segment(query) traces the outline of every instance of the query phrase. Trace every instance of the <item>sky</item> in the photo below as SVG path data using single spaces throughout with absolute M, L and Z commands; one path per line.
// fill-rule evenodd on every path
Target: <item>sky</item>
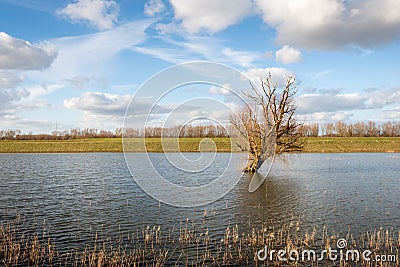
M 0 129 L 20 129 L 24 132 L 47 133 L 54 131 L 57 123 L 58 130 L 68 130 L 72 128 L 94 128 L 112 130 L 123 125 L 125 112 L 132 98 L 152 76 L 174 65 L 194 61 L 208 61 L 227 65 L 256 80 L 269 74 L 278 82 L 287 75 L 294 75 L 298 91 L 296 96 L 297 118 L 300 122 L 353 122 L 370 120 L 379 122 L 400 120 L 400 1 L 396 0 L 229 0 L 147 0 L 0 0 Z M 237 105 L 222 87 L 206 85 L 191 85 L 172 92 L 160 101 L 152 119 L 153 125 L 163 124 L 171 112 L 176 111 L 172 124 L 187 123 L 191 118 L 203 116 L 223 124 L 227 122 L 229 110 Z M 184 109 L 179 104 L 191 101 Z M 149 96 L 152 88 L 147 88 Z M 145 98 L 141 103 L 146 106 Z

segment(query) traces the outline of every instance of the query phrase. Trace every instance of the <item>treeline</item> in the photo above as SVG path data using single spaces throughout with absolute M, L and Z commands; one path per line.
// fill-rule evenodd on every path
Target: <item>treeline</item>
M 229 137 L 228 132 L 223 126 L 217 125 L 197 126 L 187 125 L 185 126 L 176 126 L 168 128 L 156 127 L 147 127 L 144 129 L 139 129 L 127 128 L 125 131 L 125 136 L 131 138 L 139 138 L 146 137 L 150 138 L 171 137 L 192 138 L 197 137 L 202 138 Z M 40 134 L 24 133 L 20 130 L 0 130 L 0 139 L 3 140 L 68 140 L 75 139 L 98 138 L 121 138 L 123 134 L 123 128 L 117 128 L 113 133 L 112 131 L 100 130 L 93 128 L 87 128 L 83 129 L 75 128 L 68 131 L 55 131 L 50 134 Z
M 50 134 L 42 134 L 24 133 L 20 130 L 0 130 L 0 139 L 3 140 L 67 140 L 74 139 L 97 138 L 113 138 L 122 137 L 122 128 L 117 128 L 113 133 L 112 131 L 100 130 L 92 128 L 87 128 L 83 129 L 75 128 L 68 131 L 54 131 Z
M 232 126 L 227 126 L 227 129 L 220 125 L 198 125 L 194 126 L 192 125 L 188 125 L 182 126 L 178 125 L 173 127 L 166 128 L 158 127 L 148 127 L 144 129 L 126 129 L 125 134 L 126 137 L 134 138 L 135 137 L 143 137 L 156 138 L 165 137 L 170 138 L 174 137 L 187 138 L 203 138 L 226 137 L 230 137 L 228 132 L 232 132 L 233 129 Z
M 320 136 L 331 137 L 400 137 L 400 122 L 387 122 L 379 124 L 372 121 L 367 122 L 347 123 L 339 121 L 335 123 L 320 124 L 316 123 L 302 124 L 298 129 L 299 134 L 304 137 L 316 137 Z M 205 126 L 201 125 L 196 126 L 190 125 L 185 126 L 178 126 L 166 128 L 158 127 L 148 127 L 144 129 L 137 129 L 129 128 L 125 129 L 125 136 L 132 138 L 140 138 L 144 137 L 153 138 L 167 137 L 194 138 L 234 137 L 236 137 L 233 126 L 209 125 Z M 0 130 L 0 140 L 64 140 L 93 138 L 122 138 L 124 128 L 118 128 L 114 131 L 100 130 L 93 128 L 87 128 L 83 129 L 75 128 L 68 131 L 55 131 L 50 134 L 40 134 L 24 133 L 20 130 Z M 229 133 L 233 133 L 230 137 Z
M 381 124 L 371 121 L 365 122 L 347 123 L 339 121 L 335 123 L 319 124 L 321 123 L 305 123 L 300 125 L 297 132 L 304 137 L 316 137 L 320 136 L 331 137 L 400 137 L 400 122 L 395 121 L 380 123 Z M 177 126 L 169 128 L 155 127 L 150 127 L 143 130 L 131 129 L 126 129 L 126 136 L 131 137 L 196 137 L 230 137 L 229 132 L 233 137 L 237 136 L 235 133 L 235 128 L 230 125 L 225 127 L 212 125 L 206 126 Z
M 346 123 L 339 121 L 335 123 L 319 124 L 318 123 L 304 124 L 299 127 L 299 131 L 302 136 L 309 137 L 325 136 L 326 137 L 400 137 L 400 122 L 395 121 L 378 124 L 372 121 L 364 122 L 350 123 Z

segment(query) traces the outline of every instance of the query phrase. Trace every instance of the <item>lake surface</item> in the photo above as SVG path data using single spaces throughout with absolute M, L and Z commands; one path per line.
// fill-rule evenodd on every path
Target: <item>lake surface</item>
M 353 234 L 363 233 L 379 227 L 400 229 L 400 154 L 389 153 L 347 154 L 307 154 L 293 155 L 287 161 L 276 160 L 270 174 L 263 185 L 254 193 L 248 193 L 250 178 L 245 175 L 234 188 L 220 200 L 203 206 L 192 208 L 180 208 L 163 204 L 147 195 L 133 180 L 127 167 L 123 154 L 103 153 L 87 153 L 83 154 L 0 154 L 0 224 L 13 219 L 18 215 L 22 216 L 27 229 L 33 224 L 45 226 L 47 233 L 66 249 L 80 246 L 97 233 L 107 236 L 113 237 L 125 232 L 135 232 L 147 226 L 160 226 L 164 229 L 177 229 L 181 223 L 188 219 L 197 223 L 210 230 L 210 236 L 223 236 L 226 226 L 238 224 L 241 232 L 250 231 L 253 226 L 262 225 L 277 227 L 298 220 L 303 229 L 326 226 L 333 232 L 347 232 L 350 227 Z M 214 178 L 218 171 L 210 169 L 194 175 L 172 170 L 166 171 L 175 183 L 203 185 Z M 138 163 L 134 171 L 139 175 L 146 175 L 147 169 L 140 169 L 144 154 L 131 154 Z M 151 154 L 152 159 L 159 163 L 158 168 L 167 170 L 163 154 Z M 230 156 L 230 154 L 216 154 L 216 162 Z M 187 157 L 196 156 L 196 153 L 187 153 Z M 239 157 L 240 153 L 232 156 Z

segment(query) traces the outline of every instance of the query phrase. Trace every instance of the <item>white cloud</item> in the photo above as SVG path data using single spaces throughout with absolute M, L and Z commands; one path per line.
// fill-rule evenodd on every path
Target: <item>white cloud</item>
M 42 97 L 60 88 L 60 85 L 51 84 L 53 85 L 41 85 L 33 86 L 25 88 L 20 88 L 0 89 L 0 115 L 5 116 L 16 116 L 16 112 L 36 109 L 38 108 L 49 107 L 48 101 Z
M 365 108 L 365 102 L 368 98 L 356 93 L 352 94 L 339 94 L 335 95 L 329 94 L 305 94 L 300 96 L 296 98 L 296 104 L 298 107 L 298 114 L 307 114 L 319 112 L 330 112 L 348 110 L 361 109 Z
M 166 8 L 162 0 L 148 0 L 150 1 L 146 3 L 144 7 L 144 13 L 147 15 L 152 17 L 153 16 L 164 11 Z
M 131 48 L 135 51 L 146 54 L 174 63 L 181 63 L 189 61 L 207 60 L 216 62 L 232 64 L 247 68 L 252 65 L 259 59 L 262 58 L 262 54 L 251 51 L 239 51 L 232 48 L 226 47 L 223 46 L 222 41 L 217 38 L 205 36 L 198 36 L 190 35 L 183 41 L 176 41 L 169 36 L 165 36 L 157 39 L 162 42 L 160 46 L 135 47 Z
M 83 116 L 82 120 L 84 125 L 98 125 L 101 123 L 108 126 L 116 124 L 121 124 L 127 110 L 125 123 L 127 127 L 143 127 L 146 121 L 146 125 L 160 126 L 164 124 L 172 126 L 189 121 L 197 117 L 210 117 L 218 120 L 223 119 L 228 120 L 230 113 L 223 102 L 207 98 L 202 98 L 175 103 L 171 102 L 163 103 L 157 103 L 154 107 L 154 99 L 146 97 L 142 98 L 135 98 L 133 106 L 132 103 L 127 111 L 128 103 L 129 105 L 132 95 L 121 95 L 97 92 L 86 92 L 79 96 L 64 100 L 64 107 L 77 110 L 83 111 Z
M 21 75 L 17 75 L 13 72 L 5 70 L 1 70 L 0 68 L 0 89 L 3 88 L 13 88 L 17 86 L 23 80 L 23 76 Z
M 175 18 L 182 21 L 182 25 L 188 32 L 193 33 L 203 30 L 213 33 L 217 32 L 237 23 L 251 13 L 252 9 L 252 2 L 249 0 L 232 0 L 228 1 L 222 0 L 216 0 L 212 1 L 206 0 L 170 0 L 175 12 Z
M 225 84 L 221 87 L 222 86 L 211 86 L 208 91 L 208 93 L 213 94 L 226 95 L 224 96 L 232 94 L 231 93 L 229 89 L 230 87 L 230 85 L 229 84 Z
M 73 22 L 86 22 L 93 27 L 102 30 L 111 29 L 117 23 L 118 19 L 119 9 L 119 5 L 113 0 L 80 0 L 69 4 L 64 8 L 56 12 L 61 16 L 71 20 Z
M 226 47 L 221 50 L 222 54 L 229 58 L 231 61 L 237 65 L 245 67 L 249 67 L 254 62 L 256 58 L 256 54 L 251 52 L 234 50 L 234 49 L 227 47 Z
M 35 102 L 36 103 L 40 102 L 40 98 L 56 91 L 63 87 L 63 85 L 59 84 L 44 84 L 40 85 L 36 85 L 25 88 L 29 93 L 29 97 L 25 99 L 25 102 L 27 106 L 31 103 L 33 107 Z
M 337 49 L 342 48 L 348 45 L 353 45 L 361 47 L 371 47 L 392 41 L 400 36 L 400 16 L 398 12 L 400 9 L 400 2 L 396 0 L 386 0 L 378 1 L 374 0 L 356 1 L 328 0 L 290 0 L 286 1 L 276 0 L 263 1 L 257 0 L 256 4 L 260 11 L 265 22 L 276 29 L 276 43 L 309 49 Z
M 64 101 L 64 106 L 67 108 L 80 110 L 93 115 L 103 115 L 124 116 L 124 115 L 132 97 L 131 95 L 121 95 L 97 92 L 84 92 L 81 96 L 65 100 Z M 153 103 L 150 99 L 143 99 L 141 100 L 135 100 L 135 106 L 129 109 L 130 113 L 129 115 L 147 115 L 147 112 L 152 109 Z M 162 105 L 156 105 L 152 112 L 153 113 L 165 113 L 170 111 L 170 109 Z
M 47 95 L 63 88 L 73 86 L 77 88 L 84 88 L 87 90 L 99 90 L 109 86 L 108 81 L 110 66 L 110 62 L 114 59 L 116 55 L 122 51 L 127 50 L 146 39 L 145 29 L 153 22 L 150 18 L 145 20 L 141 20 L 115 27 L 110 30 L 92 34 L 54 39 L 52 42 L 56 44 L 59 49 L 58 55 L 51 67 L 41 71 L 33 71 L 23 73 L 26 82 L 33 85 L 22 89 L 27 94 L 20 98 L 16 95 L 14 101 L 10 101 L 0 106 L 0 113 L 22 119 L 20 113 L 25 112 L 23 116 L 26 120 L 26 122 L 31 120 L 33 116 L 41 116 L 44 110 L 51 117 L 59 117 L 58 121 L 68 121 L 72 119 L 71 111 L 61 110 L 49 111 L 58 108 L 54 102 L 50 102 Z M 87 124 L 80 124 L 74 118 L 71 127 L 79 126 L 86 127 L 93 124 L 88 123 L 97 121 L 101 122 L 105 122 L 102 114 L 86 112 L 83 118 L 88 118 Z M 107 123 L 113 125 L 115 117 L 108 117 Z M 119 122 L 123 113 L 118 115 Z M 32 130 L 35 126 L 34 121 L 32 123 Z M 12 90 L 20 90 L 19 86 Z M 15 127 L 19 127 L 16 120 Z M 28 125 L 24 128 L 29 130 Z M 124 110 L 126 106 L 119 110 Z M 118 123 L 118 128 L 122 125 Z M 38 109 L 37 113 L 33 113 Z M 27 119 L 30 115 L 31 119 Z M 97 115 L 98 119 L 94 119 Z
M 15 38 L 11 36 L 4 32 L 0 32 L 0 69 L 30 70 L 38 70 L 43 69 L 49 67 L 57 55 L 57 50 L 55 46 L 49 43 L 36 44 L 32 44 L 27 41 Z
M 273 51 L 268 51 L 264 53 L 263 56 L 265 59 L 270 59 L 273 55 Z
M 90 78 L 89 78 L 85 76 L 76 76 L 69 78 L 65 78 L 64 81 L 68 83 L 71 86 L 75 88 L 82 89 L 90 82 Z
M 400 118 L 400 107 L 397 107 L 392 109 L 386 110 L 384 110 L 379 113 L 379 117 L 382 119 L 387 120 L 399 120 Z
M 400 102 L 400 87 L 396 87 L 398 88 L 394 88 L 386 90 L 375 90 L 370 92 L 369 94 L 369 98 L 367 104 L 368 108 L 382 108 L 386 107 L 390 105 L 398 105 Z
M 295 101 L 297 108 L 297 117 L 303 121 L 328 121 L 349 120 L 353 115 L 355 113 L 371 120 L 377 119 L 390 120 L 399 118 L 400 88 L 393 88 L 384 90 L 372 89 L 364 90 L 364 94 L 356 93 L 341 93 L 342 89 L 335 89 L 325 90 L 327 89 L 311 90 L 315 93 L 309 94 L 304 94 L 296 97 Z
M 331 121 L 345 121 L 350 120 L 350 119 L 354 114 L 350 112 L 336 112 L 334 113 L 330 113 L 331 115 Z
M 272 67 L 270 68 L 254 68 L 249 70 L 243 73 L 247 76 L 242 78 L 245 80 L 250 79 L 250 82 L 251 81 L 258 86 L 260 86 L 260 81 L 261 77 L 264 81 L 267 78 L 270 73 L 271 75 L 271 80 L 279 86 L 285 86 L 287 77 L 295 77 L 294 73 L 284 68 Z
M 325 76 L 330 74 L 336 71 L 334 70 L 336 69 L 327 69 L 329 70 L 325 70 L 315 73 L 314 73 L 310 76 L 314 79 L 318 79 Z
M 147 37 L 145 31 L 152 22 L 152 19 L 146 19 L 125 24 L 114 28 L 110 30 L 86 35 L 59 38 L 53 40 L 59 49 L 58 56 L 50 68 L 39 73 L 30 73 L 26 76 L 32 80 L 50 82 L 54 83 L 67 82 L 66 80 L 84 76 L 99 80 L 103 79 L 109 71 L 109 63 L 116 55 L 122 51 L 131 49 L 131 47 L 143 42 Z
M 8 89 L 4 89 L 0 90 L 0 101 L 1 105 L 0 106 L 1 109 L 4 113 L 5 107 L 9 107 L 10 102 L 14 102 L 19 100 L 23 98 L 23 97 L 27 97 L 29 94 L 30 93 L 25 90 L 19 89 L 18 90 Z
M 301 123 L 306 122 L 326 122 L 345 121 L 349 121 L 354 115 L 353 113 L 349 112 L 314 112 L 316 113 L 308 114 L 296 115 L 296 119 Z
M 76 109 L 85 111 L 94 114 L 117 115 L 123 115 L 131 99 L 131 95 L 120 95 L 104 93 L 96 92 L 85 92 L 79 97 L 64 100 L 64 106 L 71 109 Z
M 155 28 L 158 32 L 159 30 L 160 35 L 165 35 L 176 34 L 180 36 L 186 36 L 187 34 L 187 32 L 178 22 L 174 21 L 166 24 L 162 23 L 155 24 Z
M 42 120 L 38 119 L 37 120 L 22 118 L 18 116 L 14 115 L 1 115 L 1 109 L 0 111 L 0 121 L 2 121 L 2 130 L 5 129 L 18 129 L 25 133 L 31 132 L 36 133 L 48 133 L 54 130 L 54 126 L 55 126 L 53 121 Z
M 289 46 L 285 45 L 280 49 L 275 52 L 275 55 L 276 61 L 281 63 L 286 64 L 296 63 L 302 61 L 302 59 L 301 52 L 298 50 Z

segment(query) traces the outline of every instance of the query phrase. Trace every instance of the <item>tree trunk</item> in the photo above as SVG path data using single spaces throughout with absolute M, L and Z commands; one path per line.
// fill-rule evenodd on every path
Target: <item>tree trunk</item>
M 261 159 L 261 157 L 256 157 L 250 161 L 249 162 L 243 171 L 246 172 L 250 173 L 254 173 L 258 171 L 258 170 L 261 166 L 264 161 L 264 160 Z

